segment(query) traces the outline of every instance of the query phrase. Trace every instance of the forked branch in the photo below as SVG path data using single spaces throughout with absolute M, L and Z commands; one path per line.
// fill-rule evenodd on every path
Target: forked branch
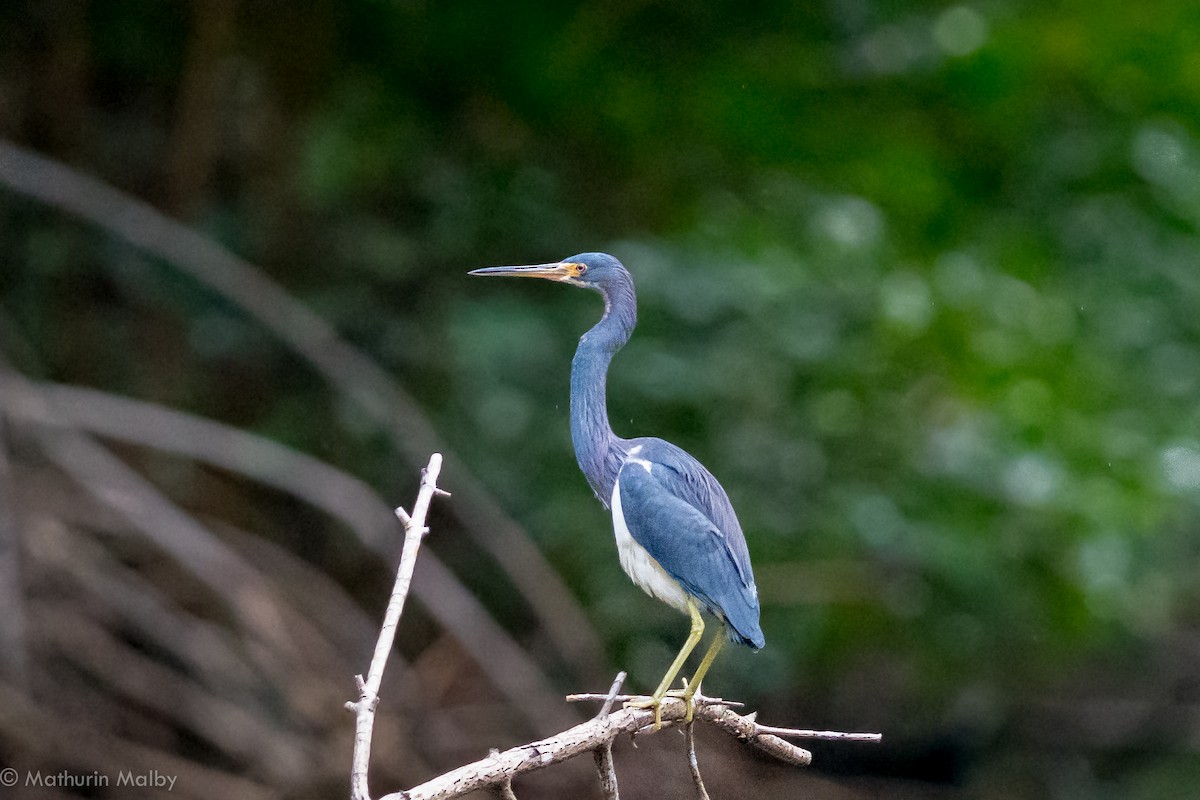
M 494 751 L 479 761 L 459 767 L 408 790 L 385 795 L 381 800 L 449 800 L 489 786 L 512 798 L 512 778 L 589 753 L 594 753 L 604 796 L 615 800 L 619 794 L 610 747 L 619 735 L 649 735 L 656 732 L 654 710 L 629 706 L 613 710 L 613 704 L 648 698 L 618 694 L 625 676 L 622 672 L 607 693 L 569 695 L 568 702 L 597 702 L 603 704 L 594 718 L 545 739 L 498 752 Z M 356 734 L 351 780 L 352 800 L 370 800 L 367 779 L 371 738 L 380 684 L 406 599 L 420 543 L 427 531 L 425 519 L 432 496 L 448 494 L 436 486 L 442 458 L 435 452 L 424 472 L 419 493 L 411 516 L 402 509 L 395 510 L 405 527 L 405 542 L 397 577 L 367 677 L 357 676 L 359 700 L 345 705 L 356 714 Z M 753 714 L 742 716 L 732 709 L 740 704 L 696 693 L 694 722 L 708 724 L 790 765 L 805 766 L 811 762 L 811 753 L 783 737 L 880 741 L 880 733 L 847 733 L 759 726 Z M 661 713 L 662 729 L 686 724 L 686 702 L 677 698 L 664 698 Z M 688 764 L 700 797 L 705 797 L 693 740 L 689 735 Z

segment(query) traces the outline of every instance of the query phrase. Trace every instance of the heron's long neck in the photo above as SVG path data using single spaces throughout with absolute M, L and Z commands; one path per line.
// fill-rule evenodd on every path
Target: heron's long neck
M 613 355 L 627 342 L 636 322 L 636 302 L 633 287 L 630 282 L 604 292 L 606 308 L 603 318 L 581 338 L 572 364 L 571 381 L 571 432 L 578 463 L 597 497 L 607 506 L 612 495 L 612 489 L 624 455 L 623 440 L 614 435 L 609 422 L 606 404 L 606 374 Z

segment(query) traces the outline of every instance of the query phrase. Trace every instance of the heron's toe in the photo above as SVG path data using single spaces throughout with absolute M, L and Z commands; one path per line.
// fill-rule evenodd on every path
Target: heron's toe
M 660 730 L 661 726 L 662 698 L 657 696 L 653 696 L 642 699 L 636 700 L 630 700 L 625 703 L 626 708 L 636 708 L 640 709 L 653 708 L 654 712 L 654 731 Z
M 668 690 L 665 694 L 671 697 L 679 698 L 685 701 L 686 706 L 685 721 L 690 724 L 693 720 L 696 706 L 695 699 L 695 695 L 699 689 L 699 684 L 693 685 L 689 685 L 688 679 L 682 679 L 683 684 L 683 688 L 679 689 Z
M 685 690 L 671 690 L 667 695 L 684 700 L 686 708 L 685 713 L 685 722 L 692 723 L 696 706 L 694 695 L 690 694 Z

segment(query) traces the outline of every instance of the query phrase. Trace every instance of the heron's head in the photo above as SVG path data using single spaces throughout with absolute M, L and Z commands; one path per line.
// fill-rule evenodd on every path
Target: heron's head
M 621 262 L 611 255 L 593 252 L 579 254 L 559 262 L 522 266 L 497 266 L 471 270 L 470 275 L 494 276 L 530 277 L 547 279 L 582 287 L 603 291 L 619 282 L 629 282 L 629 274 Z

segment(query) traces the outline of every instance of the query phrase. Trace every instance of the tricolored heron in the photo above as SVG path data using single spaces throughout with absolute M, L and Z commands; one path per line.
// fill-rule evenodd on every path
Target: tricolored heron
M 650 437 L 624 439 L 613 434 L 606 409 L 606 374 L 613 355 L 628 341 L 636 323 L 636 300 L 632 276 L 616 258 L 602 253 L 583 253 L 557 263 L 522 266 L 499 266 L 473 270 L 472 275 L 544 278 L 600 292 L 606 306 L 602 319 L 581 338 L 572 363 L 570 390 L 571 431 L 577 462 L 599 501 L 611 510 L 620 563 L 633 582 L 649 594 L 691 617 L 690 634 L 649 701 L 641 705 L 654 708 L 656 726 L 660 724 L 662 698 L 668 694 L 684 698 L 689 722 L 694 709 L 693 698 L 724 640 L 718 631 L 691 680 L 685 680 L 683 690 L 667 691 L 704 633 L 702 608 L 720 620 L 730 641 L 758 649 L 766 644 L 759 623 L 759 603 L 745 539 L 727 494 L 712 474 L 689 453 L 663 440 Z

